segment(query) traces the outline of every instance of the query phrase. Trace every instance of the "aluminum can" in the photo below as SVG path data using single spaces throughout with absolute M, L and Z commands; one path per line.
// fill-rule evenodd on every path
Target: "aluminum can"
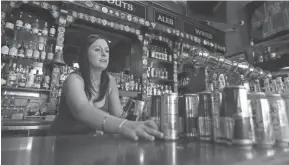
M 198 110 L 199 98 L 197 94 L 185 94 L 184 96 L 184 100 L 185 118 L 185 131 L 186 137 L 198 138 Z
M 247 147 L 251 148 L 254 143 L 254 128 L 252 120 L 252 112 L 250 107 L 249 109 L 249 106 L 247 96 L 247 91 L 246 87 L 242 86 L 230 86 L 224 88 L 223 95 L 224 107 L 226 112 L 226 116 L 227 116 L 231 117 L 232 121 L 227 121 L 227 132 L 226 132 L 228 140 L 228 144 L 232 144 L 239 145 L 243 147 Z
M 283 100 L 285 101 L 286 109 L 287 117 L 289 121 L 289 93 L 283 93 L 282 96 Z
M 213 141 L 216 143 L 220 143 L 222 142 L 222 138 L 220 124 L 220 113 L 222 101 L 222 93 L 218 91 L 214 91 L 213 93 L 213 97 L 212 120 L 213 136 Z
M 185 105 L 184 96 L 179 96 L 178 99 L 178 109 L 179 113 L 178 122 L 178 127 L 179 137 L 185 136 L 185 112 L 186 114 L 185 109 Z
M 252 110 L 252 114 L 254 126 L 256 141 L 256 145 L 261 148 L 271 148 L 275 143 L 275 139 L 273 127 L 270 116 L 270 109 L 268 100 L 266 97 L 265 93 L 259 92 L 255 92 L 257 93 L 252 93 L 248 94 L 248 100 Z
M 161 114 L 160 119 L 161 131 L 164 135 L 164 139 L 167 140 L 176 140 L 179 138 L 178 133 L 178 115 L 179 117 L 178 110 L 178 94 L 176 93 L 166 93 L 168 94 L 163 94 L 161 97 Z
M 212 125 L 212 120 L 213 96 L 211 92 L 201 92 L 200 94 L 199 92 L 199 96 L 198 115 L 198 131 L 200 140 L 208 141 L 212 141 L 213 136 Z
M 270 110 L 271 120 L 273 124 L 274 132 L 277 146 L 285 147 L 288 146 L 289 140 L 289 127 L 288 120 L 286 112 L 285 102 L 282 98 L 280 94 L 267 94 L 268 102 L 269 100 Z
M 160 128 L 160 121 L 161 105 L 161 96 L 152 96 L 151 109 L 150 115 L 150 119 L 155 121 Z

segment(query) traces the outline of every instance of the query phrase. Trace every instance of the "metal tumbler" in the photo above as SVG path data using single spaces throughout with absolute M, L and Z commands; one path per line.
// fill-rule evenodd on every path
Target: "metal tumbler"
M 275 139 L 273 127 L 270 116 L 270 109 L 268 100 L 266 97 L 265 93 L 259 92 L 255 92 L 257 93 L 252 93 L 248 94 L 248 100 L 252 110 L 252 114 L 255 132 L 256 142 L 257 146 L 263 148 L 268 148 L 272 147 L 275 143 Z
M 185 121 L 184 119 L 185 127 L 185 131 L 186 137 L 190 137 L 197 138 L 198 136 L 198 110 L 199 98 L 197 94 L 186 94 L 183 96 L 184 98 Z
M 254 142 L 254 128 L 252 120 L 252 114 L 251 109 L 248 103 L 247 95 L 247 91 L 246 87 L 242 86 L 232 86 L 228 87 L 225 87 L 223 93 L 223 98 L 225 111 L 227 116 L 231 117 L 232 120 L 227 121 L 227 129 L 226 133 L 230 145 L 230 140 L 234 145 L 239 145 L 245 147 L 252 147 L 252 146 Z
M 273 124 L 274 131 L 276 142 L 277 145 L 283 147 L 287 147 L 289 142 L 289 131 L 288 118 L 287 118 L 285 102 L 281 96 L 280 94 L 267 94 L 267 97 L 269 102 L 270 108 L 271 120 Z
M 213 96 L 211 92 L 201 92 L 200 94 L 199 92 L 199 96 L 198 115 L 198 131 L 200 140 L 211 141 L 212 141 L 213 136 L 212 125 L 212 120 L 213 102 Z
M 161 105 L 161 96 L 152 96 L 151 111 L 150 115 L 150 119 L 154 120 L 160 128 L 160 121 Z
M 214 91 L 213 94 L 213 104 L 212 119 L 213 135 L 213 141 L 216 143 L 222 143 L 222 138 L 220 122 L 220 113 L 221 109 L 222 101 L 223 96 L 221 92 L 217 91 Z
M 176 140 L 179 138 L 178 133 L 178 115 L 179 117 L 178 110 L 178 94 L 176 93 L 166 93 L 161 96 L 161 113 L 160 120 L 161 130 L 164 135 L 164 139 L 167 140 Z

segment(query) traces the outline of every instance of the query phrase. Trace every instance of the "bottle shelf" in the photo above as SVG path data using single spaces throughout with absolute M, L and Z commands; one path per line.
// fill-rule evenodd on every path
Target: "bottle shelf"
M 148 78 L 148 80 L 155 82 L 166 83 L 174 83 L 174 80 L 168 79 L 152 78 Z
M 1 89 L 4 90 L 8 90 L 19 91 L 34 92 L 51 92 L 51 90 L 47 89 L 43 89 L 39 88 L 41 89 L 35 88 L 28 88 L 14 87 L 1 86 Z
M 56 42 L 56 37 L 46 36 L 41 35 L 37 34 L 32 34 L 32 33 L 22 29 L 17 29 L 11 30 L 13 29 L 7 29 L 6 27 L 4 35 L 8 37 L 14 37 L 15 33 L 17 36 L 16 40 L 19 41 L 31 41 L 32 38 L 33 42 L 34 42 L 43 43 L 38 41 L 41 40 L 48 42 L 47 41 L 51 40 Z
M 172 64 L 174 63 L 166 60 L 164 60 L 150 57 L 149 56 L 148 60 L 161 63 L 166 64 Z
M 38 60 L 31 58 L 24 57 L 12 56 L 6 55 L 2 55 L 1 59 L 2 61 L 5 60 L 13 60 L 11 61 L 25 60 L 35 62 L 39 62 L 47 64 L 54 64 L 54 62 L 52 61 L 46 61 L 48 60 L 42 61 L 38 59 Z
M 266 70 L 272 71 L 276 71 L 284 67 L 289 67 L 289 53 L 286 54 L 281 57 L 281 58 L 273 60 L 268 61 L 261 63 L 256 63 L 255 66 L 259 67 Z
M 135 91 L 131 91 L 119 90 L 119 95 L 123 97 L 137 97 L 140 93 L 141 95 L 141 92 Z

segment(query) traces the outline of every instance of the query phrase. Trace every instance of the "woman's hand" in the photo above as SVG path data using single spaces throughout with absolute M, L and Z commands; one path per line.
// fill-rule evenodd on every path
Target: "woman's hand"
M 139 140 L 137 139 L 142 138 L 153 141 L 155 138 L 155 137 L 159 138 L 163 138 L 163 133 L 159 132 L 157 124 L 153 121 L 152 120 L 149 120 L 145 121 L 126 121 L 123 125 L 120 130 L 120 133 L 129 138 L 135 140 Z

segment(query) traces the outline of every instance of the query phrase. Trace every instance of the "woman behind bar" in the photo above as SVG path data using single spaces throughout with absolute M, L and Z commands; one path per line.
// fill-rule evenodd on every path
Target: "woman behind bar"
M 54 135 L 88 134 L 98 131 L 102 131 L 110 133 L 118 133 L 135 140 L 142 138 L 153 140 L 157 137 L 162 138 L 163 134 L 159 132 L 156 124 L 152 120 L 144 121 L 130 121 L 120 118 L 123 111 L 119 98 L 119 93 L 115 79 L 107 73 L 107 68 L 109 61 L 109 49 L 107 41 L 102 37 L 98 35 L 89 35 L 87 38 L 82 48 L 79 58 L 79 70 L 72 73 L 68 76 L 64 84 L 60 102 L 59 113 L 51 126 L 51 130 L 50 133 Z

